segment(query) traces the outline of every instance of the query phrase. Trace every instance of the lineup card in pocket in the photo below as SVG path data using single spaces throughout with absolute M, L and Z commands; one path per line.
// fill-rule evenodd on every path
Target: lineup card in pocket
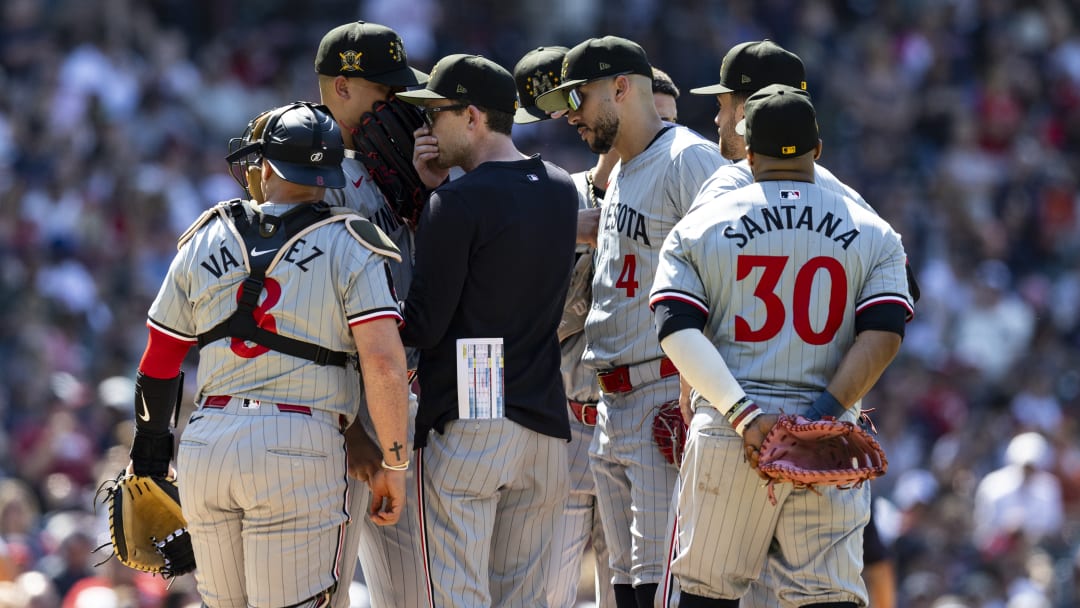
M 487 419 L 504 417 L 505 411 L 504 368 L 504 346 L 502 338 L 457 339 L 457 378 L 459 419 Z

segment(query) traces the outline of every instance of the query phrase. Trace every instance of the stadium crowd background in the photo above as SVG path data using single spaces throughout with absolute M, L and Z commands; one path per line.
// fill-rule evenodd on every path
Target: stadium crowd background
M 330 0 L 3 0 L 0 31 L 0 581 L 0 607 L 147 608 L 188 606 L 195 601 L 191 576 L 178 580 L 167 592 L 161 579 L 137 575 L 92 550 L 108 539 L 103 514 L 93 510 L 95 490 L 127 462 L 133 373 L 145 343 L 145 313 L 174 252 L 175 238 L 205 207 L 240 194 L 223 161 L 226 143 L 259 111 L 297 99 L 318 99 L 312 59 L 319 39 L 332 26 L 358 17 L 392 26 L 404 37 L 411 64 L 425 70 L 446 53 L 481 53 L 510 68 L 528 49 L 612 33 L 637 40 L 682 89 L 680 120 L 715 141 L 715 99 L 684 92 L 716 81 L 723 52 L 739 41 L 771 38 L 804 58 L 826 145 L 821 162 L 859 191 L 901 232 L 923 291 L 900 356 L 867 400 L 891 465 L 887 476 L 873 483 L 879 524 L 896 557 L 900 606 L 910 608 L 1062 608 L 1080 605 L 1080 200 L 1080 7 L 1066 0 L 561 0 L 542 2 L 399 0 L 334 1 Z M 562 121 L 516 128 L 520 145 L 577 172 L 593 161 L 571 128 Z

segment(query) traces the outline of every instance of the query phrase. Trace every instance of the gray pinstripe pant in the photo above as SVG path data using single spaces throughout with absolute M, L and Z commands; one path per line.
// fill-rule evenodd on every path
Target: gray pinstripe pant
M 421 507 L 427 542 L 425 549 L 436 608 L 547 607 L 545 583 L 550 565 L 551 531 L 569 496 L 566 441 L 542 435 L 506 419 L 451 421 L 443 434 L 431 430 L 427 446 L 420 451 L 418 473 L 422 481 Z

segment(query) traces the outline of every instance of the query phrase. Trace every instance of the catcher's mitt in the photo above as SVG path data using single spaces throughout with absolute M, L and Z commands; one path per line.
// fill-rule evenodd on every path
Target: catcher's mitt
M 117 478 L 106 482 L 99 491 L 106 493 L 100 502 L 108 504 L 111 546 L 117 559 L 124 565 L 137 570 L 161 574 L 166 578 L 182 575 L 195 570 L 195 561 L 190 536 L 186 529 L 186 522 L 181 512 L 178 489 L 174 481 L 166 478 L 130 475 L 122 471 Z
M 363 114 L 354 144 L 357 148 L 357 158 L 361 160 L 391 206 L 401 219 L 414 228 L 427 198 L 427 191 L 412 163 L 414 140 L 413 132 L 425 124 L 420 110 L 416 106 L 393 98 L 390 102 L 377 102 L 371 111 Z
M 817 485 L 829 485 L 844 489 L 860 486 L 864 482 L 884 475 L 887 470 L 887 459 L 878 442 L 860 425 L 827 417 L 816 421 L 811 421 L 801 416 L 781 415 L 762 443 L 759 453 L 758 469 L 769 478 L 769 499 L 776 505 L 772 484 L 779 482 L 793 483 L 796 487 L 813 489 Z
M 678 400 L 674 400 L 665 403 L 660 406 L 653 420 L 652 431 L 655 443 L 668 462 L 680 467 L 685 449 L 687 428 L 681 413 Z

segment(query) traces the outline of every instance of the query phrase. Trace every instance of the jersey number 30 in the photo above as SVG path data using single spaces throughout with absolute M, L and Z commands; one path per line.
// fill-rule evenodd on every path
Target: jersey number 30
M 796 273 L 792 301 L 790 305 L 795 333 L 805 342 L 812 345 L 823 345 L 832 341 L 843 320 L 847 298 L 847 279 L 844 267 L 835 258 L 820 256 L 808 260 Z M 735 315 L 735 340 L 746 342 L 762 342 L 775 337 L 783 330 L 787 316 L 788 305 L 775 292 L 789 260 L 788 256 L 740 255 L 737 259 L 737 281 L 747 280 L 754 268 L 761 268 L 760 278 L 753 289 L 753 296 L 763 303 L 766 312 L 764 323 L 758 328 L 752 328 L 744 317 Z M 823 306 L 827 311 L 825 323 L 819 332 L 811 325 L 812 289 L 819 270 L 824 270 L 829 278 L 830 288 Z

